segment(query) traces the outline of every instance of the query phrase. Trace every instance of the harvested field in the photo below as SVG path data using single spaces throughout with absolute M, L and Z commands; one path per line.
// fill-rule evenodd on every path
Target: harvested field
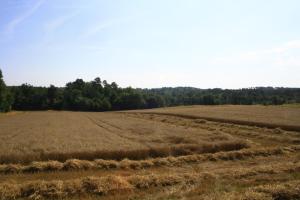
M 206 199 L 274 199 L 300 199 L 300 132 L 276 125 L 299 126 L 299 109 L 285 106 L 216 106 L 195 106 L 137 111 L 96 113 L 86 112 L 58 112 L 54 111 L 34 112 L 17 112 L 0 115 L 0 199 Z M 274 128 L 261 124 L 257 126 L 250 123 L 266 123 L 274 125 Z M 233 122 L 229 120 L 239 120 L 243 123 Z M 228 119 L 228 121 L 221 121 L 216 119 Z
M 116 113 L 93 113 L 71 112 L 24 112 L 13 115 L 5 116 L 0 117 L 1 128 L 0 141 L 0 163 L 27 163 L 32 161 L 53 160 L 63 161 L 72 158 L 92 160 L 98 158 L 120 160 L 126 158 L 139 160 L 149 157 L 163 157 L 173 155 L 185 155 L 193 153 L 204 153 L 233 150 L 239 149 L 247 147 L 247 142 L 237 141 L 233 138 L 218 137 L 211 142 L 209 138 L 215 135 L 208 130 L 204 130 L 200 131 L 183 127 L 174 127 L 168 124 L 160 123 L 153 121 L 131 117 L 131 115 Z
M 300 131 L 300 106 L 271 106 L 253 105 L 249 106 L 241 105 L 217 105 L 215 106 L 183 106 L 167 108 L 163 108 L 138 111 L 145 113 L 156 113 L 169 115 L 174 116 L 178 116 L 190 118 L 200 118 L 220 122 L 224 122 L 240 124 L 267 127 L 273 128 L 280 127 L 287 130 L 293 130 Z

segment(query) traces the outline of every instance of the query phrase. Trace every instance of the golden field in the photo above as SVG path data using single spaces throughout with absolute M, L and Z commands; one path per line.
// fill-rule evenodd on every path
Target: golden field
M 300 130 L 300 108 L 291 106 L 188 106 L 180 107 L 103 113 L 55 111 L 15 112 L 0 115 L 0 199 L 206 199 L 300 199 Z
M 286 129 L 294 129 L 300 132 L 300 106 L 296 104 L 292 105 L 274 106 L 252 105 L 251 106 L 243 105 L 227 105 L 205 106 L 183 106 L 164 108 L 155 109 L 147 110 L 142 110 L 138 112 L 148 113 L 146 112 L 156 113 L 179 116 L 194 118 L 199 118 L 223 122 L 233 123 L 258 126 L 274 128 L 279 127 L 283 127 Z

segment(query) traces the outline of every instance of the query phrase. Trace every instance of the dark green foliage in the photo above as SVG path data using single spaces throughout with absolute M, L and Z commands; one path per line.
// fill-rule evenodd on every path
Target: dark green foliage
M 281 88 L 265 87 L 241 89 L 237 90 L 221 89 L 202 89 L 187 87 L 148 89 L 121 88 L 113 81 L 110 85 L 107 81 L 97 78 L 90 82 L 86 82 L 80 79 L 67 83 L 65 88 L 58 88 L 52 85 L 49 87 L 36 87 L 26 84 L 19 86 L 9 87 L 11 94 L 8 91 L 2 79 L 2 74 L 0 74 L 0 111 L 7 111 L 11 108 L 17 110 L 44 110 L 48 109 L 63 110 L 86 111 L 102 111 L 117 110 L 154 108 L 167 106 L 188 105 L 208 105 L 231 104 L 238 104 L 249 105 L 253 104 L 276 105 L 287 103 L 300 103 L 300 88 Z
M 63 90 L 54 86 L 55 85 L 50 85 L 50 86 L 47 90 L 47 107 L 53 109 L 60 109 L 62 108 L 63 96 Z
M 147 95 L 152 94 L 161 96 L 164 100 L 166 106 L 189 105 L 216 105 L 223 104 L 246 105 L 258 104 L 271 105 L 278 105 L 286 103 L 300 103 L 300 88 L 284 88 L 262 87 L 239 89 L 235 90 L 225 89 L 201 89 L 186 87 L 180 87 L 176 88 L 161 88 L 157 89 L 143 90 Z
M 151 108 L 164 107 L 165 106 L 165 102 L 163 97 L 159 95 L 155 95 L 149 94 L 151 95 L 143 95 L 146 97 L 144 97 L 146 102 L 146 106 L 147 108 Z
M 48 89 L 44 87 L 34 87 L 30 85 L 26 84 L 22 84 L 21 86 L 15 87 L 11 87 L 11 90 L 14 95 L 14 99 L 13 108 L 15 110 L 46 110 L 48 107 L 48 102 L 47 95 Z
M 99 78 L 94 81 L 86 82 L 78 78 L 76 81 L 68 83 L 65 88 L 57 88 L 51 85 L 49 88 L 35 87 L 24 84 L 18 87 L 11 87 L 11 90 L 14 95 L 13 109 L 20 110 L 33 110 L 56 109 L 83 111 L 100 111 L 149 108 L 154 108 L 166 106 L 189 105 L 209 105 L 228 104 L 249 105 L 253 104 L 276 105 L 287 103 L 300 103 L 300 89 L 294 88 L 253 88 L 237 90 L 207 89 L 206 90 L 193 88 L 173 88 L 147 89 L 120 88 L 114 83 L 109 84 L 105 81 L 101 82 Z
M 146 104 L 144 99 L 141 93 L 132 89 L 133 88 L 127 88 L 120 94 L 116 101 L 115 107 L 122 110 L 125 109 L 136 109 L 145 108 Z
M 8 89 L 7 88 L 3 79 L 2 71 L 0 69 L 0 112 L 7 112 L 11 110 L 12 97 Z

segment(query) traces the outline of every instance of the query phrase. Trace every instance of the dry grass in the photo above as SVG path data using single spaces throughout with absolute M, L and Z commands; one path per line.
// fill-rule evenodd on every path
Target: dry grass
M 275 200 L 283 199 L 281 200 L 288 199 L 300 199 L 300 181 L 295 181 L 291 182 L 278 184 L 271 184 L 257 187 L 252 190 L 252 192 L 266 195 L 268 197 L 271 199 L 277 199 Z
M 40 161 L 51 160 L 64 161 L 71 158 L 78 159 L 93 160 L 99 158 L 120 160 L 125 158 L 134 159 L 144 159 L 148 157 L 161 157 L 171 155 L 185 155 L 195 151 L 197 153 L 201 151 L 205 151 L 202 146 L 210 142 L 218 143 L 224 142 L 224 138 L 229 142 L 234 141 L 234 138 L 216 137 L 212 130 L 204 130 L 188 129 L 184 127 L 174 127 L 169 125 L 147 120 L 134 118 L 126 114 L 112 113 L 93 113 L 71 112 L 58 112 L 50 111 L 48 112 L 26 112 L 13 115 L 5 115 L 0 118 L 1 129 L 0 130 L 0 163 L 29 163 L 33 161 Z M 209 138 L 214 138 L 213 141 Z M 197 149 L 198 147 L 203 149 Z
M 212 194 L 200 199 L 202 199 L 219 200 L 217 199 L 232 200 L 296 200 L 300 199 L 300 181 L 291 181 L 286 183 L 282 183 L 268 184 L 256 187 L 252 187 L 242 192 L 236 192 L 238 191 L 230 192 L 222 192 L 218 194 L 212 195 Z
M 193 106 L 185 107 L 129 112 L 87 113 L 79 112 L 18 112 L 11 114 L 0 115 L 0 194 L 0 199 L 87 199 L 91 200 L 134 199 L 192 199 L 219 200 L 240 199 L 248 200 L 253 199 L 286 200 L 299 199 L 300 161 L 300 131 L 288 131 L 290 127 L 299 126 L 299 109 L 294 107 L 252 106 Z
M 246 170 L 238 169 L 231 171 L 227 170 L 213 174 L 207 173 L 185 173 L 162 175 L 153 174 L 143 175 L 117 176 L 112 175 L 100 177 L 87 177 L 63 181 L 59 180 L 43 181 L 39 180 L 26 182 L 21 184 L 0 184 L 0 194 L 3 199 L 15 199 L 19 198 L 40 199 L 54 199 L 66 197 L 71 197 L 77 195 L 91 194 L 96 195 L 105 195 L 119 193 L 130 193 L 152 188 L 157 188 L 172 187 L 176 185 L 193 185 L 198 184 L 202 185 L 206 182 L 211 180 L 216 181 L 222 177 L 225 178 L 228 176 L 232 179 L 238 179 L 239 183 L 243 179 L 247 180 L 250 177 L 268 174 L 273 176 L 280 175 L 284 173 L 300 172 L 300 163 L 293 164 L 289 163 L 285 163 L 276 166 L 260 167 L 251 168 Z M 267 197 L 271 199 L 296 199 L 300 196 L 299 181 L 294 181 L 284 184 L 269 184 L 256 187 L 251 187 L 242 193 L 238 193 L 235 191 L 230 191 L 230 192 L 222 190 L 215 194 L 211 194 L 206 195 L 206 198 L 197 198 L 202 199 L 229 199 L 234 197 L 234 199 L 251 199 L 261 197 Z M 194 191 L 190 191 L 187 196 L 197 196 Z
M 103 150 L 101 151 L 97 151 L 83 152 L 85 151 L 62 153 L 64 152 L 53 152 L 49 153 L 16 155 L 15 154 L 0 156 L 0 163 L 29 163 L 34 160 L 35 161 L 41 161 L 54 160 L 63 162 L 71 158 L 74 159 L 88 160 L 101 159 L 106 159 L 121 160 L 126 158 L 134 160 L 139 160 L 149 158 L 186 155 L 197 153 L 213 153 L 221 151 L 227 151 L 238 150 L 244 148 L 248 148 L 249 144 L 246 142 L 237 140 L 237 141 L 231 140 L 233 141 L 229 141 L 214 143 L 204 143 L 196 145 L 194 144 L 185 144 L 175 145 L 168 147 L 161 147 L 142 149 L 133 150 L 107 151 Z
M 11 164 L 5 165 L 0 165 L 0 173 L 6 174 L 19 173 L 25 173 L 44 172 L 53 171 L 86 170 L 91 170 L 100 169 L 104 170 L 113 169 L 131 169 L 135 170 L 146 169 L 151 167 L 174 166 L 180 166 L 189 164 L 194 163 L 200 163 L 210 161 L 226 161 L 252 159 L 256 157 L 265 157 L 277 155 L 282 155 L 300 152 L 300 146 L 290 146 L 285 148 L 279 147 L 272 148 L 252 149 L 248 149 L 225 152 L 212 153 L 204 154 L 197 154 L 184 156 L 180 156 L 176 157 L 170 156 L 163 158 L 148 159 L 139 161 L 126 159 L 120 161 L 110 160 L 97 159 L 93 161 L 82 160 L 72 159 L 68 160 L 64 163 L 56 161 L 34 162 L 28 165 Z
M 177 126 L 184 127 L 187 129 L 194 129 L 203 131 L 207 131 L 210 133 L 206 133 L 206 137 L 201 138 L 204 141 L 210 142 L 219 141 L 229 141 L 235 138 L 241 138 L 246 140 L 250 140 L 255 143 L 258 143 L 264 145 L 269 145 L 272 143 L 276 145 L 300 144 L 299 132 L 286 131 L 279 128 L 272 129 L 263 127 L 241 125 L 208 121 L 204 123 L 199 123 L 200 118 L 195 120 L 193 116 L 192 119 L 175 116 L 156 114 L 132 113 L 127 113 L 127 116 L 131 116 L 132 118 L 136 118 L 150 120 L 172 125 Z M 176 140 L 179 141 L 180 138 Z
M 250 106 L 240 105 L 222 105 L 220 106 L 181 106 L 177 107 L 163 108 L 147 110 L 139 110 L 138 113 L 158 113 L 173 116 L 177 116 L 195 119 L 200 118 L 204 120 L 219 122 L 232 123 L 245 125 L 266 127 L 271 128 L 275 128 L 280 127 L 286 130 L 300 131 L 300 107 L 276 106 L 266 106 L 254 105 Z
M 176 185 L 178 184 L 189 183 L 193 182 L 195 178 L 188 174 L 178 176 L 172 175 L 165 175 L 161 176 L 152 174 L 145 176 L 138 176 L 140 175 L 125 177 L 116 176 L 96 177 L 88 177 L 80 179 L 76 179 L 67 181 L 39 181 L 29 182 L 22 184 L 0 184 L 0 194 L 1 198 L 7 200 L 20 198 L 39 199 L 54 199 L 66 197 L 71 197 L 75 195 L 89 194 L 100 195 L 105 195 L 111 193 L 129 192 L 135 189 L 146 189 L 152 187 L 163 187 Z

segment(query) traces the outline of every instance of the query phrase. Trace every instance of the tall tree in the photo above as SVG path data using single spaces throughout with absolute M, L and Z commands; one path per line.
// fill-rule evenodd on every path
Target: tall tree
M 7 112 L 11 110 L 12 99 L 10 94 L 7 88 L 3 79 L 2 71 L 0 69 L 0 112 Z

